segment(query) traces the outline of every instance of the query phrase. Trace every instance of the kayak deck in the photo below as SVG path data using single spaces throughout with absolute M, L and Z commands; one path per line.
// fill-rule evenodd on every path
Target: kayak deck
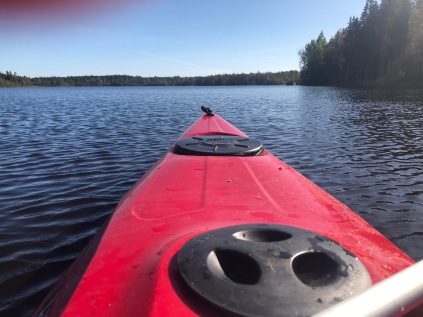
M 219 310 L 215 310 L 192 294 L 184 286 L 174 266 L 178 252 L 188 240 L 209 231 L 236 225 L 263 224 L 290 226 L 314 232 L 333 240 L 356 256 L 365 266 L 373 284 L 385 279 L 411 265 L 415 262 L 351 210 L 266 150 L 257 156 L 233 156 L 181 155 L 173 153 L 174 145 L 132 189 L 121 201 L 105 229 L 77 261 L 40 308 L 46 315 L 81 316 L 95 315 L 100 316 L 182 316 L 219 315 Z M 247 136 L 217 115 L 211 116 L 203 115 L 180 138 L 214 135 Z

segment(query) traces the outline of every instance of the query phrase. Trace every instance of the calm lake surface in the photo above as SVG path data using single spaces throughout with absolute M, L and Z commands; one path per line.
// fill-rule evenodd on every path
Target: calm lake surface
M 262 141 L 269 150 L 350 207 L 414 259 L 423 259 L 423 93 L 417 91 L 379 92 L 321 87 L 279 86 L 254 87 L 136 87 L 0 88 L 0 316 L 28 316 L 109 216 L 123 195 L 164 153 L 174 140 L 201 114 L 200 105 L 207 105 L 249 135 Z

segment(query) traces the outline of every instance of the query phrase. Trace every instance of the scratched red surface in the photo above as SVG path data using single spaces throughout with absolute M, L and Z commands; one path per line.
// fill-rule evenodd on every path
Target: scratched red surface
M 89 265 L 85 271 L 85 264 L 91 256 L 87 251 L 84 259 L 74 265 L 75 274 L 69 273 L 58 286 L 59 294 L 46 311 L 46 315 L 63 311 L 63 316 L 192 316 L 213 314 L 190 297 L 178 285 L 178 279 L 170 270 L 172 258 L 186 241 L 203 232 L 227 226 L 251 223 L 268 223 L 288 225 L 311 230 L 331 238 L 355 254 L 368 269 L 374 284 L 412 264 L 411 259 L 352 211 L 267 151 L 260 156 L 244 157 L 180 156 L 169 151 L 134 187 L 122 200 L 114 214 Z M 245 135 L 217 115 L 212 117 L 203 116 L 182 135 L 186 137 L 201 134 L 226 134 Z M 84 273 L 78 285 L 72 285 L 71 280 Z

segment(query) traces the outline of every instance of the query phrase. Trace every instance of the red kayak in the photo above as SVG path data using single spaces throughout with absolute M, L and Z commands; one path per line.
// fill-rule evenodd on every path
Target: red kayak
M 120 202 L 107 225 L 98 233 L 36 311 L 34 316 L 296 316 L 310 316 L 369 288 L 373 285 L 412 265 L 415 262 L 351 210 L 266 150 L 260 141 L 252 139 L 204 106 L 204 115 L 185 131 L 166 153 Z

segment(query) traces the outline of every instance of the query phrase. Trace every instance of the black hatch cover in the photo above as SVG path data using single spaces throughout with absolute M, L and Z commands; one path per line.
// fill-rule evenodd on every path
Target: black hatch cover
M 292 316 L 310 316 L 362 291 L 371 286 L 371 280 L 367 269 L 356 256 L 331 239 L 313 232 L 298 228 L 287 226 L 263 224 L 245 224 L 247 225 L 232 226 L 210 231 L 199 235 L 186 242 L 177 254 L 177 265 L 179 273 L 190 290 L 223 312 L 234 313 L 238 316 L 267 316 L 271 317 Z
M 184 155 L 193 155 L 226 156 L 253 156 L 261 154 L 263 150 L 263 146 L 260 141 L 246 137 L 226 135 L 210 135 L 208 136 L 197 136 L 188 138 L 184 138 L 177 141 L 174 148 L 174 153 Z

